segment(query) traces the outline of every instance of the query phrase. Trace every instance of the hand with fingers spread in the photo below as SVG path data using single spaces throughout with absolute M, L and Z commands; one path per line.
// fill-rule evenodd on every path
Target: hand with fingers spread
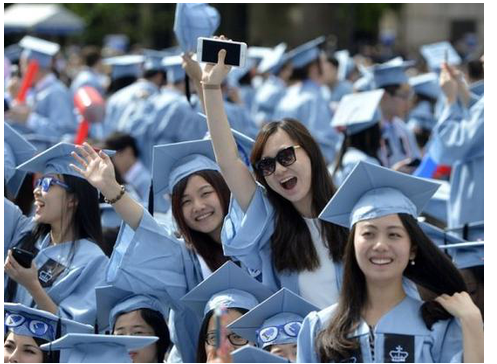
M 451 296 L 443 294 L 435 299 L 445 310 L 455 317 L 461 319 L 472 319 L 481 320 L 481 313 L 477 306 L 473 302 L 470 295 L 466 292 L 456 293 Z
M 105 152 L 101 151 L 97 153 L 88 143 L 84 143 L 83 146 L 76 146 L 79 153 L 73 152 L 71 154 L 82 167 L 81 169 L 75 165 L 71 164 L 71 168 L 77 172 L 89 182 L 93 186 L 102 192 L 105 196 L 112 195 L 115 190 L 115 185 L 119 186 L 116 181 L 114 167 L 110 158 Z
M 13 256 L 11 250 L 9 250 L 7 258 L 4 265 L 4 271 L 10 278 L 26 288 L 30 292 L 39 284 L 38 277 L 38 271 L 34 261 L 31 264 L 30 268 L 25 268 L 19 264 Z
M 221 85 L 224 80 L 231 69 L 231 66 L 224 65 L 224 61 L 226 56 L 226 50 L 223 49 L 218 52 L 218 61 L 216 64 L 212 64 L 208 63 L 205 67 L 202 76 L 202 83 L 205 85 L 212 85 L 217 86 Z M 227 40 L 223 35 L 214 39 Z

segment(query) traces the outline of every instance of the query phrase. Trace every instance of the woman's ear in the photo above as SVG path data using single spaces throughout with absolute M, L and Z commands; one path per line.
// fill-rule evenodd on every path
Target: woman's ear
M 78 202 L 77 198 L 73 195 L 72 194 L 68 196 L 68 207 L 71 208 L 76 208 L 78 204 Z
M 410 252 L 409 260 L 410 258 L 410 260 L 414 260 L 416 258 L 417 252 L 417 246 L 412 246 Z

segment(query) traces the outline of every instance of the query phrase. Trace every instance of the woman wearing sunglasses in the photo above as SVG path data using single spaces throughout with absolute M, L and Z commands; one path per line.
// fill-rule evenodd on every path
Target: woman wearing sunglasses
M 5 263 L 5 301 L 18 303 L 44 310 L 63 317 L 90 324 L 94 323 L 96 313 L 94 287 L 104 282 L 104 274 L 108 259 L 100 248 L 102 237 L 97 190 L 84 180 L 76 176 L 68 166 L 72 160 L 70 153 L 75 149 L 72 144 L 60 143 L 17 167 L 21 171 L 44 173 L 36 182 L 34 187 L 35 209 L 33 219 L 22 215 L 20 209 L 8 201 L 4 199 L 5 217 L 4 249 L 7 253 Z M 17 260 L 12 251 L 13 246 L 26 251 Z
M 224 65 L 225 51 L 220 51 L 218 64 L 207 64 L 202 74 L 197 63 L 185 56 L 185 69 L 196 82 L 199 93 L 203 97 L 207 119 L 217 161 L 234 198 L 230 211 L 224 223 L 222 237 L 225 253 L 238 259 L 250 269 L 262 272 L 263 283 L 276 290 L 282 287 L 288 288 L 319 307 L 324 307 L 337 301 L 341 277 L 339 266 L 342 256 L 342 247 L 347 234 L 345 229 L 326 222 L 319 222 L 317 216 L 334 193 L 335 189 L 327 170 L 325 161 L 317 143 L 305 127 L 297 120 L 287 119 L 268 123 L 260 130 L 251 154 L 251 162 L 255 172 L 255 178 L 239 157 L 224 109 L 220 85 L 231 68 Z

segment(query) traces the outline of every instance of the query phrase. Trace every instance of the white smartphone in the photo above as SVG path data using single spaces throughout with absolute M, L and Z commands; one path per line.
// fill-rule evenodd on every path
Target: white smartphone
M 244 67 L 246 59 L 247 48 L 247 44 L 243 42 L 226 41 L 209 38 L 199 37 L 197 43 L 197 60 L 206 63 L 217 63 L 218 59 L 218 54 L 220 50 L 225 49 L 227 53 L 225 60 L 225 64 L 237 67 Z

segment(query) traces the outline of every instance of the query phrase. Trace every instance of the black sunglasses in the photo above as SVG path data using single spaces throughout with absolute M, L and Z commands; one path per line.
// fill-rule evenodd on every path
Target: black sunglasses
M 275 172 L 276 166 L 276 160 L 282 167 L 287 167 L 293 164 L 296 160 L 295 150 L 301 146 L 297 145 L 295 146 L 291 146 L 287 148 L 283 149 L 278 152 L 274 158 L 268 157 L 262 159 L 255 163 L 255 167 L 262 175 L 266 177 L 270 175 Z

